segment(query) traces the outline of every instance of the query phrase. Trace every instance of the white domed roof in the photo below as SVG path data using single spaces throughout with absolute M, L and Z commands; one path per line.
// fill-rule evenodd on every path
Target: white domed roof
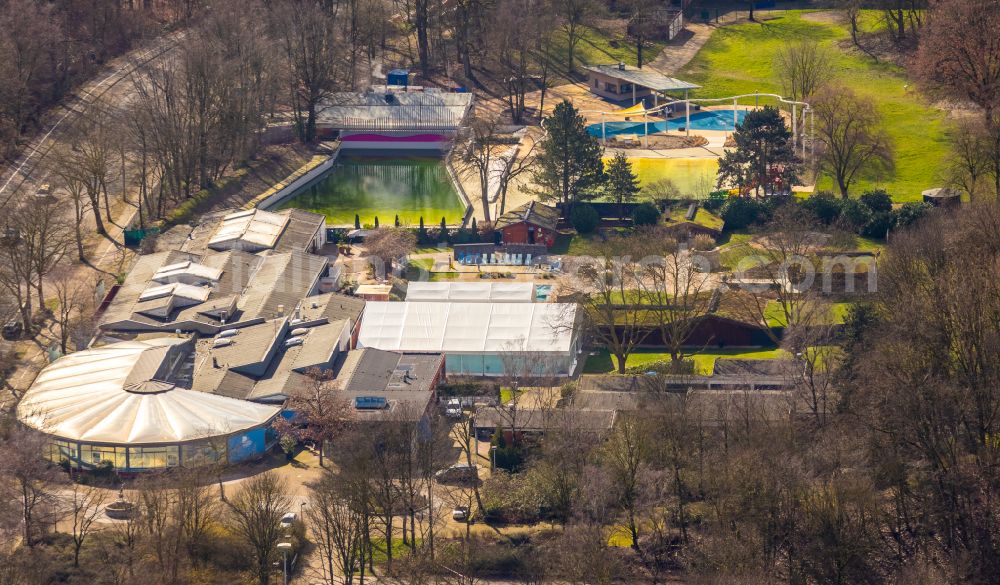
M 280 412 L 279 408 L 188 389 L 178 388 L 169 382 L 154 378 L 167 359 L 176 359 L 177 353 L 170 350 L 188 340 L 179 338 L 161 338 L 144 341 L 122 342 L 69 354 L 44 368 L 17 407 L 18 418 L 24 423 L 43 432 L 69 440 L 94 443 L 135 444 L 176 443 L 238 432 L 265 424 Z

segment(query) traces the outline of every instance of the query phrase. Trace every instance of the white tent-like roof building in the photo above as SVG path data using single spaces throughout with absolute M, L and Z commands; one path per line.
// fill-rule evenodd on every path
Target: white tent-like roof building
M 577 305 L 564 303 L 408 302 L 371 302 L 367 303 L 357 346 L 404 352 L 440 352 L 445 354 L 447 373 L 475 375 L 505 375 L 510 366 L 509 356 L 536 357 L 543 371 L 535 372 L 540 375 L 569 375 L 575 366 L 579 343 L 576 325 Z
M 531 282 L 467 282 L 461 281 L 427 282 L 414 281 L 408 284 L 406 300 L 421 302 L 468 302 L 491 303 L 521 302 L 528 303 L 535 301 L 535 285 Z
M 144 469 L 182 464 L 184 456 L 181 445 L 194 446 L 222 437 L 234 448 L 230 439 L 237 437 L 237 445 L 264 444 L 264 427 L 280 412 L 279 408 L 178 387 L 171 381 L 179 363 L 190 353 L 190 339 L 165 337 L 143 341 L 128 341 L 69 354 L 44 369 L 18 405 L 17 413 L 20 421 L 51 436 L 60 457 L 89 464 L 110 460 L 120 469 Z

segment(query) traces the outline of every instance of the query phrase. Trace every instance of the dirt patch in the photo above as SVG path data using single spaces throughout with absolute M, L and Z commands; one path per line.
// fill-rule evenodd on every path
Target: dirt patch
M 896 41 L 885 31 L 866 32 L 861 30 L 858 35 L 858 43 L 854 44 L 850 38 L 837 42 L 838 48 L 847 53 L 865 57 L 880 62 L 887 62 L 900 67 L 906 68 L 913 57 L 916 49 L 916 38 L 908 38 L 902 41 Z
M 702 136 L 685 136 L 663 135 L 650 135 L 648 138 L 648 148 L 659 150 L 664 149 L 676 149 L 700 147 L 708 144 L 708 140 Z
M 843 14 L 837 11 L 829 10 L 822 10 L 824 11 L 809 12 L 801 15 L 803 20 L 824 24 L 841 24 L 845 19 Z

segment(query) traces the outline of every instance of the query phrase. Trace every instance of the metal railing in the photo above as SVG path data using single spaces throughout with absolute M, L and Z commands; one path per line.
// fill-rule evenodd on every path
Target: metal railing
M 641 113 L 646 132 L 644 136 L 648 147 L 648 127 L 650 115 L 663 114 L 665 120 L 668 107 L 670 114 L 674 112 L 673 106 L 683 104 L 685 121 L 685 136 L 690 136 L 691 104 L 716 104 L 733 102 L 733 127 L 738 126 L 738 113 L 741 99 L 754 98 L 754 109 L 760 108 L 760 98 L 773 99 L 777 102 L 791 107 L 792 138 L 794 147 L 801 150 L 802 159 L 806 158 L 807 142 L 809 147 L 809 157 L 812 162 L 815 152 L 815 132 L 814 111 L 807 102 L 788 99 L 778 94 L 756 92 L 719 98 L 687 98 L 668 101 L 645 110 Z M 605 116 L 623 117 L 621 116 L 634 117 L 641 114 L 622 114 L 621 111 L 581 110 L 583 114 L 600 116 L 602 127 L 602 141 L 606 143 L 607 137 Z M 805 131 L 808 119 L 808 138 Z

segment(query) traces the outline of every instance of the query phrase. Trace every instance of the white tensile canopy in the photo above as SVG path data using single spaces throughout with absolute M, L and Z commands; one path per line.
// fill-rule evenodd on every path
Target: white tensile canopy
M 279 408 L 188 389 L 176 388 L 171 382 L 154 379 L 165 360 L 178 357 L 172 348 L 187 341 L 181 338 L 159 338 L 145 341 L 128 341 L 69 354 L 43 369 L 18 406 L 17 413 L 22 422 L 45 433 L 73 441 L 116 444 L 151 444 L 184 442 L 239 432 L 265 424 L 278 414 Z
M 453 281 L 449 282 L 412 282 L 408 284 L 406 300 L 411 301 L 442 302 L 481 302 L 486 303 L 519 302 L 531 303 L 535 300 L 535 287 L 533 282 L 470 282 Z
M 451 354 L 467 354 L 511 352 L 568 353 L 574 351 L 573 345 L 576 305 L 564 303 L 485 303 L 409 302 L 367 302 L 359 337 L 359 347 L 372 347 L 385 350 L 445 352 Z

